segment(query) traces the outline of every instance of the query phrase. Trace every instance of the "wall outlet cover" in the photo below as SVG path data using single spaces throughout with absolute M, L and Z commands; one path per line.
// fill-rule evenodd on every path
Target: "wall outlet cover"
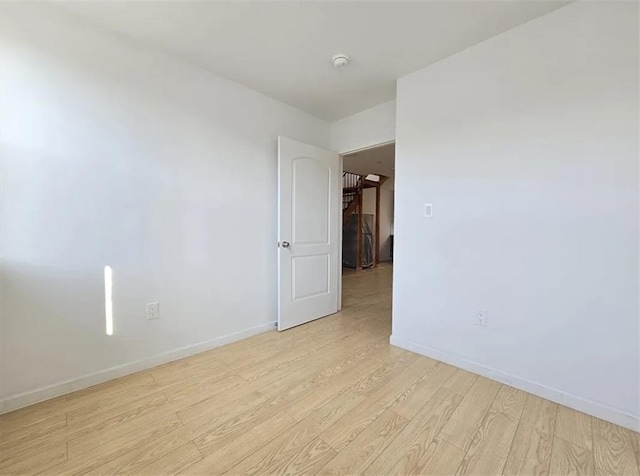
M 146 303 L 146 318 L 147 320 L 158 319 L 159 317 L 159 303 L 157 302 Z
M 481 326 L 487 326 L 488 316 L 488 312 L 483 310 L 478 310 L 476 313 L 475 320 L 475 324 Z

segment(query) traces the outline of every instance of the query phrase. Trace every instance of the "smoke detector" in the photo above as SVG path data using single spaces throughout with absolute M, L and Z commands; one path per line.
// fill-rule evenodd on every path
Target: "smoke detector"
M 336 69 L 343 69 L 349 64 L 350 60 L 350 58 L 348 54 L 347 54 L 341 53 L 343 54 L 337 54 L 333 56 L 332 60 L 333 64 Z

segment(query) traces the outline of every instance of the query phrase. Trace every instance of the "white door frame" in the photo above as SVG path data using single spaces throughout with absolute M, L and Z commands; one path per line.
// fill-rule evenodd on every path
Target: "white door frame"
M 386 141 L 346 151 L 339 151 L 340 163 L 340 176 L 341 178 L 344 171 L 344 156 L 363 151 L 380 147 L 387 145 L 396 143 L 396 139 Z M 340 267 L 340 276 L 338 282 L 338 311 L 342 311 L 342 280 L 343 282 L 342 250 L 343 218 L 341 214 L 339 217 L 340 222 L 338 226 L 339 232 L 339 253 L 341 266 Z M 340 190 L 342 201 L 342 187 Z M 395 206 L 394 208 L 394 216 L 395 214 Z M 394 193 L 395 191 L 395 185 L 394 187 Z
M 339 260 L 340 260 L 338 284 L 338 312 L 342 311 L 342 274 L 343 270 L 342 261 L 343 252 L 342 248 L 343 234 L 343 216 L 340 214 L 339 218 L 340 222 L 338 228 L 339 232 L 338 245 Z M 343 188 L 342 190 L 343 181 L 344 165 L 343 154 L 339 154 L 339 174 L 341 182 L 341 185 L 339 189 L 340 194 L 341 212 L 342 210 L 342 202 Z

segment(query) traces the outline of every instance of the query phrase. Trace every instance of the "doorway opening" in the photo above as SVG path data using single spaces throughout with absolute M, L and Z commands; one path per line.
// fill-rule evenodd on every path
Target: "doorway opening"
M 395 166 L 395 141 L 352 152 L 341 154 L 342 164 L 342 287 L 341 298 L 342 309 L 372 307 L 388 309 L 388 321 L 391 322 L 391 298 L 393 267 L 394 229 L 394 188 Z

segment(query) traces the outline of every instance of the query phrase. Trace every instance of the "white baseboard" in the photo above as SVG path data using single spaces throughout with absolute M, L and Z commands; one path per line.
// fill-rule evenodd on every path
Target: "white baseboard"
M 165 363 L 177 360 L 209 350 L 265 332 L 274 329 L 274 323 L 269 323 L 220 337 L 212 340 L 173 350 L 153 357 L 132 362 L 42 388 L 16 395 L 10 396 L 0 401 L 0 414 L 11 411 L 101 383 L 110 380 L 158 366 Z
M 557 403 L 635 431 L 640 433 L 640 421 L 638 417 L 590 400 L 507 373 L 478 363 L 448 352 L 425 346 L 403 338 L 392 335 L 389 342 L 395 346 L 420 354 L 505 384 Z

